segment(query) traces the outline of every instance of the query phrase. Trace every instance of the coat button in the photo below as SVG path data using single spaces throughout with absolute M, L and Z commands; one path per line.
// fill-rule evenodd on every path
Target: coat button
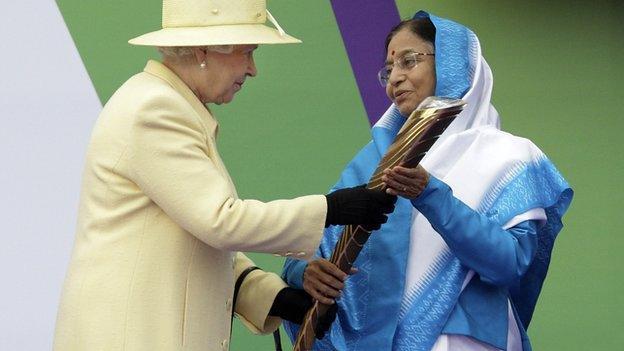
M 226 350 L 227 351 L 229 346 L 229 341 L 226 339 L 224 339 L 221 343 L 222 350 Z

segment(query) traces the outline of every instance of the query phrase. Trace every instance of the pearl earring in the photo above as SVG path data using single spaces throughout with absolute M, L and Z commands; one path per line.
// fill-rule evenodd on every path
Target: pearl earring
M 206 62 L 205 61 L 201 63 L 200 66 L 201 69 L 205 69 L 206 67 Z

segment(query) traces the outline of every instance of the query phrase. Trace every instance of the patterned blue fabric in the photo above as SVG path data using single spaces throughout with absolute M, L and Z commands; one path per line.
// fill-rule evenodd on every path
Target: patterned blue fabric
M 460 293 L 461 285 L 468 270 L 449 252 L 444 253 L 432 268 L 436 271 L 430 273 L 427 284 L 413 293 L 409 297 L 411 303 L 402 315 L 394 337 L 394 344 L 392 350 L 420 350 L 425 351 L 430 350 L 438 337 L 446 322 Z
M 496 312 L 481 300 L 486 294 L 480 292 L 483 282 L 475 278 L 459 297 L 458 282 L 465 276 L 466 268 L 451 254 L 441 256 L 433 269 L 441 273 L 422 291 L 417 291 L 412 300 L 440 305 L 439 312 L 415 318 L 419 310 L 410 308 L 401 310 L 401 301 L 403 296 L 413 208 L 411 202 L 399 198 L 394 212 L 380 229 L 372 235 L 354 264 L 360 272 L 346 280 L 342 297 L 337 301 L 339 308 L 336 321 L 323 340 L 316 342 L 313 350 L 417 350 L 429 348 L 441 332 L 475 336 L 480 340 L 497 346 L 502 336 L 500 332 L 490 333 L 485 319 L 468 315 L 468 311 L 478 307 L 485 317 Z M 541 204 L 553 218 L 540 234 L 540 246 L 544 240 L 545 245 L 526 275 L 530 290 L 519 288 L 511 290 L 522 324 L 528 325 L 548 264 L 553 239 L 561 228 L 560 219 L 569 203 L 564 192 L 557 203 L 548 203 L 567 184 L 556 171 L 548 161 L 539 166 L 528 165 L 526 169 L 518 168 L 518 174 L 505 178 L 508 186 L 491 190 L 479 211 L 498 222 L 524 212 L 520 208 L 531 204 Z M 471 40 L 472 32 L 457 23 L 419 12 L 414 17 L 429 16 L 436 27 L 436 72 L 437 76 L 436 95 L 459 98 L 468 91 L 474 70 L 468 59 L 474 49 Z M 333 190 L 366 183 L 405 120 L 394 107 L 371 129 L 372 139 L 347 166 Z M 318 257 L 329 258 L 343 228 L 336 226 L 326 229 L 317 253 Z M 301 276 L 307 262 L 286 259 L 283 277 L 292 286 L 301 287 Z M 487 297 L 504 296 L 506 312 L 506 293 L 488 284 L 484 289 L 493 292 Z M 296 337 L 298 326 L 284 321 L 285 329 L 293 341 Z M 506 339 L 507 315 L 503 313 L 505 321 L 498 321 L 504 328 Z M 545 184 L 540 184 L 543 175 L 552 175 Z M 544 195 L 544 189 L 552 189 L 551 197 Z M 512 192 L 515 187 L 519 193 Z
M 463 97 L 470 87 L 475 68 L 471 63 L 470 58 L 475 45 L 471 45 L 471 38 L 475 35 L 468 28 L 447 19 L 440 18 L 423 11 L 419 11 L 413 17 L 414 19 L 429 17 L 436 28 L 435 47 L 435 53 L 436 75 L 442 79 L 437 79 L 435 95 L 438 96 L 458 98 Z
M 534 258 L 524 275 L 508 288 L 500 287 L 487 283 L 480 279 L 473 279 L 462 293 L 442 333 L 451 334 L 470 335 L 476 339 L 502 349 L 506 347 L 507 329 L 507 299 L 510 297 L 522 339 L 523 351 L 531 351 L 531 346 L 526 332 L 548 268 L 555 238 L 562 227 L 561 219 L 572 201 L 573 193 L 568 184 L 555 167 L 545 156 L 534 162 L 516 165 L 491 190 L 481 209 L 490 220 L 503 224 L 519 213 L 523 213 L 532 208 L 541 207 L 545 209 L 548 221 L 537 229 L 537 246 Z
M 546 272 L 554 238 L 561 228 L 561 217 L 568 207 L 572 197 L 572 192 L 567 183 L 548 159 L 543 156 L 531 162 L 521 162 L 509 168 L 489 190 L 478 208 L 475 212 L 455 198 L 447 185 L 433 177 L 422 195 L 412 202 L 445 240 L 454 254 L 445 254 L 433 268 L 436 272 L 430 274 L 432 283 L 424 285 L 425 289 L 407 293 L 407 306 L 402 307 L 402 313 L 395 338 L 395 350 L 429 350 L 440 333 L 466 335 L 501 349 L 506 347 L 508 326 L 507 313 L 508 295 L 519 313 L 527 312 L 530 318 Z M 546 223 L 540 226 L 525 221 L 503 233 L 502 226 L 518 214 L 524 213 L 535 208 L 544 208 L 547 214 Z M 464 266 L 469 267 L 481 275 L 471 281 L 458 300 L 449 287 L 456 287 L 455 278 L 465 276 Z M 525 318 L 516 318 L 524 341 L 524 350 L 531 350 L 523 326 L 527 326 L 529 320 Z M 450 300 L 452 311 L 447 318 L 432 318 L 451 311 L 444 307 Z M 519 294 L 509 294 L 507 286 L 516 286 Z M 534 267 L 540 267 L 541 275 L 533 275 Z M 506 262 L 505 257 L 514 260 L 502 265 L 495 263 Z M 525 284 L 530 280 L 535 284 Z
M 342 296 L 337 302 L 339 306 L 337 321 L 323 340 L 316 342 L 314 350 L 354 350 L 363 349 L 390 350 L 396 326 L 405 279 L 405 269 L 409 244 L 409 225 L 412 214 L 412 205 L 408 200 L 398 199 L 394 212 L 380 229 L 372 234 L 354 264 L 359 270 L 358 274 L 352 276 L 346 281 Z M 339 182 L 331 190 L 357 185 L 368 182 L 384 151 L 377 149 L 378 145 L 373 142 L 366 145 L 344 171 Z M 342 231 L 342 225 L 327 228 L 317 253 L 319 257 L 329 258 Z M 380 135 L 381 140 L 392 140 L 397 131 L 376 127 L 374 134 Z M 298 329 L 295 324 L 284 322 L 286 331 L 294 340 Z M 285 273 L 297 266 L 306 265 L 303 261 L 288 260 L 285 267 Z
M 499 195 L 491 197 L 492 205 L 483 204 L 489 209 L 486 216 L 499 223 L 505 223 L 522 210 L 540 207 L 545 209 L 548 221 L 538 232 L 539 248 L 532 264 L 520 282 L 510 289 L 510 295 L 523 326 L 528 328 L 548 268 L 555 239 L 563 226 L 561 219 L 571 203 L 573 193 L 568 184 L 549 160 L 545 157 L 538 162 L 520 165 L 509 174 L 514 180 L 507 184 L 499 183 Z

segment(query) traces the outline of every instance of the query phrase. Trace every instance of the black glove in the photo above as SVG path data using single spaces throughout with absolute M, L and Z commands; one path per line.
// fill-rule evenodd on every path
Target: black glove
M 314 330 L 316 338 L 320 340 L 325 336 L 325 334 L 330 328 L 336 317 L 338 306 L 335 302 L 329 308 L 326 314 L 318 320 L 318 323 Z
M 326 195 L 328 208 L 325 226 L 334 225 L 356 224 L 361 225 L 365 228 L 370 231 L 379 229 L 381 225 L 387 221 L 387 214 L 393 211 L 397 197 L 378 190 L 369 190 L 363 185 L 357 187 L 341 189 Z
M 279 317 L 297 324 L 302 324 L 304 318 L 309 309 L 313 306 L 313 298 L 303 290 L 286 287 L 280 291 L 277 295 L 269 312 L 269 315 Z M 318 324 L 315 330 L 315 334 L 318 339 L 322 339 L 336 317 L 337 304 L 333 304 L 324 317 L 320 319 Z

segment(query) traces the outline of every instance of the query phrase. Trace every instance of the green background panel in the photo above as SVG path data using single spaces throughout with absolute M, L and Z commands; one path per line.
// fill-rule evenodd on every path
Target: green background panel
M 536 350 L 613 350 L 623 346 L 624 285 L 621 274 L 623 241 L 618 230 L 617 207 L 623 200 L 618 182 L 623 178 L 623 146 L 619 138 L 623 125 L 621 118 L 624 106 L 618 90 L 624 82 L 621 64 L 624 60 L 623 29 L 623 6 L 617 1 L 586 4 L 558 1 L 548 3 L 533 1 L 400 1 L 396 2 L 403 17 L 408 17 L 421 8 L 470 26 L 480 38 L 484 53 L 494 72 L 495 80 L 493 101 L 501 115 L 505 130 L 531 139 L 547 153 L 574 187 L 576 196 L 555 249 L 550 272 L 529 332 Z M 304 40 L 304 45 L 262 46 L 255 56 L 260 75 L 247 82 L 232 104 L 212 107 L 220 123 L 219 147 L 241 197 L 268 200 L 326 191 L 336 180 L 341 169 L 369 137 L 367 120 L 329 2 L 320 0 L 296 1 L 268 0 L 269 9 L 287 31 Z M 100 98 L 104 103 L 120 84 L 143 67 L 147 58 L 158 58 L 155 49 L 129 46 L 126 42 L 132 37 L 160 27 L 161 1 L 104 1 L 61 0 L 57 1 Z M 253 336 L 236 321 L 231 350 L 271 350 L 273 338 Z M 268 255 L 252 254 L 257 263 L 267 270 L 280 271 L 283 260 Z

